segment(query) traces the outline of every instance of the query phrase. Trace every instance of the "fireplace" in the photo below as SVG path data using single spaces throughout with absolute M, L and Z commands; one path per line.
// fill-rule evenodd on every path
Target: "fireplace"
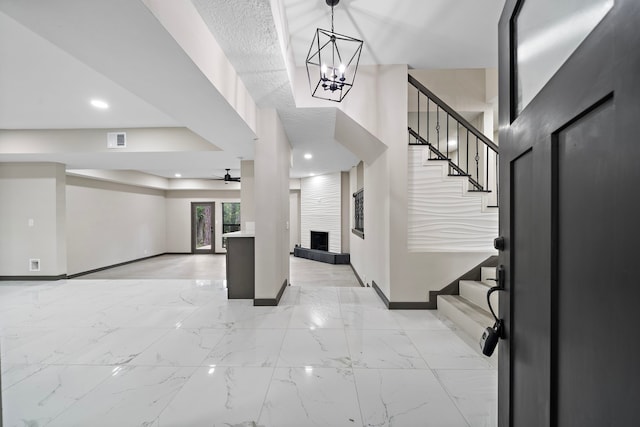
M 329 251 L 328 238 L 328 232 L 311 231 L 311 239 L 310 243 L 311 249 L 315 249 L 325 251 Z

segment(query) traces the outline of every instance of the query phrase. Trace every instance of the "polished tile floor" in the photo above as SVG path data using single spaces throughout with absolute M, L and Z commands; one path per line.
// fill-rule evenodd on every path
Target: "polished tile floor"
M 227 300 L 220 267 L 208 278 L 113 278 L 97 279 L 87 276 L 74 280 L 40 283 L 0 283 L 0 337 L 4 426 L 118 426 L 182 427 L 219 426 L 496 426 L 496 369 L 429 311 L 388 311 L 371 288 L 347 287 L 350 271 L 306 260 L 292 259 L 291 286 L 286 289 L 279 307 L 253 307 L 248 300 Z M 150 274 L 157 274 L 158 264 Z

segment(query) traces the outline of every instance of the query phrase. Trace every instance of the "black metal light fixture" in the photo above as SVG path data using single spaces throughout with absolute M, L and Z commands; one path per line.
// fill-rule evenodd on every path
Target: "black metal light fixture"
M 327 5 L 331 6 L 331 31 L 318 28 L 315 34 L 306 59 L 306 65 L 312 96 L 318 98 L 337 102 L 341 102 L 353 86 L 364 41 L 334 32 L 334 8 L 340 0 L 326 0 Z

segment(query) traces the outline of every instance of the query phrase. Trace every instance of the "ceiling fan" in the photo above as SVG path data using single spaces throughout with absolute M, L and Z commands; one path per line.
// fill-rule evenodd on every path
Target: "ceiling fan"
M 219 180 L 223 180 L 225 183 L 225 184 L 229 182 L 240 182 L 241 177 L 232 177 L 229 172 L 230 172 L 230 169 L 229 168 L 225 169 L 226 173 L 225 173 L 224 177 L 218 177 L 213 179 Z

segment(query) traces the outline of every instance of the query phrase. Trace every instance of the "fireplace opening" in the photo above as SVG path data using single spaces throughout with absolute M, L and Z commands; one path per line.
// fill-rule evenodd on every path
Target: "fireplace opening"
M 328 242 L 328 232 L 311 231 L 311 249 L 315 249 L 329 252 L 328 251 L 329 249 Z

